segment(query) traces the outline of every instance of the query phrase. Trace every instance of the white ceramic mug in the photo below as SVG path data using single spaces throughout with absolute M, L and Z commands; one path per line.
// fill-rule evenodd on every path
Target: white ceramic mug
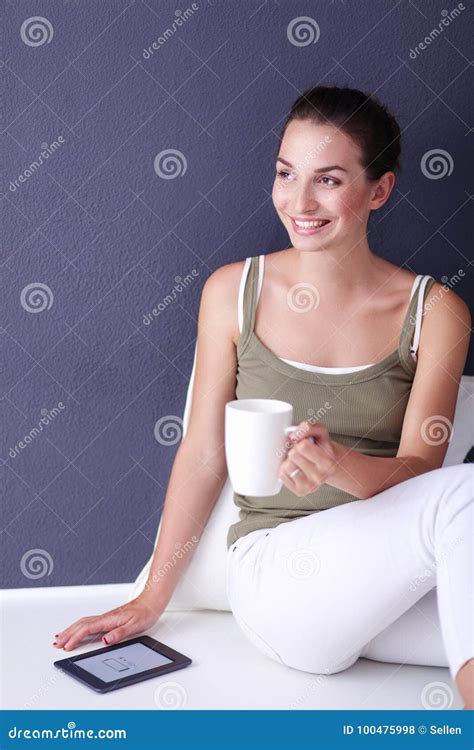
M 239 494 L 254 496 L 271 496 L 279 493 L 283 484 L 278 476 L 280 464 L 287 454 L 287 435 L 299 427 L 293 423 L 293 406 L 287 402 L 270 399 L 251 399 L 232 400 L 225 405 L 225 448 L 228 472 L 233 490 Z

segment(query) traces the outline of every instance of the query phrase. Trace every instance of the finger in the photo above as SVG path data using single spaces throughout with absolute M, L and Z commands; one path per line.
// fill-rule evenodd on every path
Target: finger
M 313 483 L 319 483 L 323 482 L 327 475 L 328 462 L 326 458 L 322 458 L 320 453 L 314 451 L 314 446 L 302 443 L 293 448 L 291 452 L 291 460 L 306 476 L 309 481 Z
M 285 462 L 285 467 L 282 467 L 280 474 L 280 478 L 288 489 L 290 489 L 294 494 L 303 495 L 308 491 L 309 484 L 305 475 L 302 470 L 291 461 L 288 458 Z M 294 476 L 290 475 L 294 474 Z
M 289 438 L 295 442 L 298 442 L 308 437 L 314 437 L 316 441 L 321 442 L 328 440 L 329 436 L 329 431 L 326 425 L 321 422 L 317 422 L 303 421 L 298 425 L 298 429 L 289 434 Z
M 118 612 L 116 613 L 106 613 L 105 615 L 85 619 L 82 623 L 77 625 L 62 641 L 64 650 L 70 650 L 76 646 L 87 635 L 95 633 L 102 633 L 109 629 L 117 626 L 123 623 L 130 615 Z
M 136 632 L 135 621 L 133 617 L 127 622 L 127 623 L 108 632 L 104 635 L 102 640 L 108 645 L 114 643 L 116 643 L 122 640 L 126 637 Z
M 85 622 L 86 622 L 88 618 L 81 618 L 74 622 L 69 626 L 58 634 L 57 633 L 56 640 L 57 645 L 63 643 L 71 634 L 76 628 L 80 626 Z

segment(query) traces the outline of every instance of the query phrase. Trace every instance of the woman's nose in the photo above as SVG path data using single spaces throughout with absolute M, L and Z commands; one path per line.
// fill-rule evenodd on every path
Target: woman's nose
M 298 215 L 304 215 L 308 214 L 315 215 L 319 206 L 318 201 L 314 197 L 311 187 L 300 187 L 296 195 L 294 195 L 294 213 Z

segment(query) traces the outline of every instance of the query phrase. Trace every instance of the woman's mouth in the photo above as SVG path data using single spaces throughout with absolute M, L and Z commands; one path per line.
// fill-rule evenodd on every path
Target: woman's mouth
M 297 234 L 304 235 L 310 235 L 318 233 L 324 230 L 332 221 L 328 219 L 320 219 L 304 221 L 296 220 L 291 216 L 292 228 Z

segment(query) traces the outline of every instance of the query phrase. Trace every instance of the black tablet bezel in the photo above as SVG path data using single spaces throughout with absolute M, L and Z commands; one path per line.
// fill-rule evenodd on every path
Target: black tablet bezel
M 97 692 L 104 693 L 146 680 L 150 678 L 186 667 L 192 663 L 191 659 L 149 636 L 144 635 L 95 650 L 83 653 L 54 662 L 55 667 L 90 687 Z M 107 652 L 108 653 L 135 643 L 141 643 L 164 656 L 172 660 L 172 664 L 165 664 L 128 677 L 119 678 L 111 682 L 105 682 L 79 666 L 81 659 Z

